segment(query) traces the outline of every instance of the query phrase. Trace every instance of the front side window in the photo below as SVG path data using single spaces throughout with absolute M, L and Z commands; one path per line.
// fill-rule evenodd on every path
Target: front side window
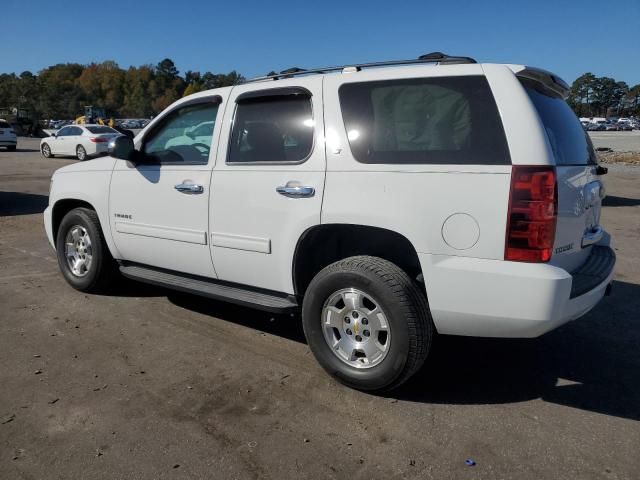
M 487 81 L 481 76 L 461 77 L 435 77 L 343 84 L 339 90 L 340 103 L 348 140 L 354 157 L 358 162 L 373 164 L 484 164 L 493 165 L 510 164 L 510 158 L 503 128 L 496 104 Z
M 72 127 L 69 129 L 69 133 L 66 135 L 73 136 L 81 136 L 83 132 L 81 128 L 79 127 Z
M 218 110 L 218 104 L 209 102 L 200 104 L 186 106 L 169 113 L 164 121 L 146 137 L 142 150 L 146 158 L 155 163 L 171 163 L 204 164 L 208 162 L 214 126 Z
M 296 163 L 304 161 L 310 155 L 313 145 L 314 123 L 312 117 L 311 98 L 307 95 L 280 95 L 253 97 L 238 101 L 231 138 L 228 163 L 239 163 L 271 162 L 276 163 Z
M 71 127 L 64 127 L 57 132 L 57 137 L 66 136 L 70 135 Z

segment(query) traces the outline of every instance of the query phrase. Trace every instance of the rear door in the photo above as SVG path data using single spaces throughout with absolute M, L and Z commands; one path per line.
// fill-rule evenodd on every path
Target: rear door
M 213 260 L 219 279 L 281 292 L 293 293 L 292 262 L 297 241 L 307 228 L 319 224 L 325 175 L 324 127 L 322 101 L 322 76 L 317 76 L 300 82 L 296 79 L 285 79 L 274 82 L 251 83 L 234 87 L 224 119 L 225 129 L 212 180 L 210 218 L 210 234 Z
M 600 176 L 596 173 L 597 159 L 590 139 L 574 113 L 561 96 L 546 88 L 542 83 L 522 77 L 520 80 L 534 106 L 543 125 L 555 159 L 557 176 L 558 194 L 558 216 L 553 256 L 550 263 L 561 267 L 571 272 L 581 265 L 589 255 L 591 246 L 603 238 L 604 232 L 600 225 L 601 203 L 604 193 L 604 187 Z
M 67 126 L 62 128 L 57 132 L 55 137 L 50 137 L 48 141 L 52 154 L 68 154 L 69 150 L 68 146 L 71 142 L 70 135 L 72 134 L 74 126 Z

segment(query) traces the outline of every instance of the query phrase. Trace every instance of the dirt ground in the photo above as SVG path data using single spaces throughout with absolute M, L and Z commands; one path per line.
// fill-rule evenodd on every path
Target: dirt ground
M 306 347 L 298 317 L 280 317 L 122 280 L 113 296 L 84 295 L 74 290 L 63 281 L 41 224 L 52 171 L 73 159 L 44 159 L 38 154 L 36 141 L 20 139 L 18 153 L 0 152 L 0 479 L 276 479 L 293 478 L 408 479 L 638 479 L 640 464 L 640 167 L 609 167 L 603 222 L 613 237 L 619 260 L 612 295 L 585 317 L 535 340 L 504 340 L 438 337 L 425 369 L 391 397 L 364 394 L 338 385 L 321 370 Z

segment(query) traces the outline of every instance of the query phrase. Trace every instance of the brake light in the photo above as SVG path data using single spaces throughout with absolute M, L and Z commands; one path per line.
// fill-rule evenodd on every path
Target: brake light
M 554 167 L 544 166 L 512 166 L 512 172 L 505 246 L 505 260 L 528 262 L 546 262 L 550 260 L 554 242 L 557 217 L 557 192 L 556 173 Z
M 104 143 L 108 142 L 109 139 L 106 137 L 91 137 L 90 140 L 91 142 L 96 143 Z

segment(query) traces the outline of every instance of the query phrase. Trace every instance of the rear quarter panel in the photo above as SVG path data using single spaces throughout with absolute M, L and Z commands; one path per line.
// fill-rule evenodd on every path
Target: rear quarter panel
M 404 235 L 419 253 L 465 256 L 502 260 L 504 254 L 505 229 L 510 183 L 511 165 L 409 165 L 365 164 L 357 162 L 351 152 L 340 108 L 338 89 L 342 83 L 389 79 L 464 75 L 483 75 L 481 65 L 454 65 L 456 66 L 395 68 L 390 71 L 368 71 L 326 77 L 324 90 L 327 161 L 327 172 L 321 222 L 326 223 L 340 223 L 370 225 L 389 229 Z M 464 221 L 449 223 L 448 219 L 461 219 Z M 450 241 L 452 236 L 460 241 Z

